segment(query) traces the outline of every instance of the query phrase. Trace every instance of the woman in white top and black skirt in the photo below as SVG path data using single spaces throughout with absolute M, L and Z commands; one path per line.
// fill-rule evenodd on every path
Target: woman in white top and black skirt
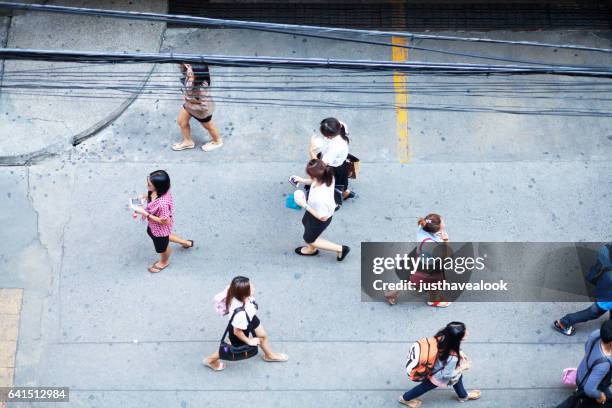
M 296 248 L 295 251 L 298 255 L 307 256 L 313 256 L 318 254 L 320 249 L 336 252 L 338 261 L 342 261 L 350 251 L 349 247 L 345 245 L 340 245 L 329 241 L 322 238 L 321 235 L 330 224 L 336 207 L 336 203 L 334 197 L 334 180 L 333 169 L 325 164 L 322 160 L 316 159 L 311 159 L 307 165 L 306 172 L 309 177 L 308 179 L 292 176 L 295 181 L 310 186 L 307 201 L 303 195 L 296 197 L 296 203 L 306 210 L 302 220 L 304 227 L 304 231 L 303 238 L 307 245 Z
M 268 335 L 256 314 L 258 306 L 253 297 L 254 293 L 248 277 L 238 276 L 233 278 L 226 295 L 226 309 L 231 320 L 232 330 L 229 331 L 229 340 L 233 346 L 239 346 L 247 344 L 251 346 L 259 346 L 264 354 L 261 358 L 267 362 L 285 362 L 289 360 L 286 354 L 273 352 L 268 341 Z M 222 371 L 226 366 L 220 359 L 219 352 L 216 352 L 203 360 L 203 364 L 215 371 Z M 242 308 L 245 310 L 240 311 L 234 315 L 234 311 L 238 308 Z M 249 337 L 249 333 L 254 333 L 254 337 Z
M 326 118 L 321 121 L 320 126 L 320 131 L 322 136 L 314 135 L 311 139 L 309 150 L 310 159 L 318 158 L 334 169 L 335 184 L 335 188 L 342 192 L 342 199 L 345 200 L 356 196 L 357 195 L 348 188 L 349 172 L 347 158 L 349 154 L 349 143 L 348 132 L 345 124 L 335 118 Z M 336 203 L 341 205 L 341 202 Z

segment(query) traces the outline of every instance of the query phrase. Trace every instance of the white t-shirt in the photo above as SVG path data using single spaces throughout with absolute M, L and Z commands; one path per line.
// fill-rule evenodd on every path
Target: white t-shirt
M 246 313 L 248 313 L 249 319 L 252 321 L 257 311 L 256 306 L 251 302 L 255 300 L 251 296 L 245 300 L 244 309 L 246 310 L 238 312 L 232 321 L 232 326 L 239 329 L 246 330 L 248 327 L 248 322 L 246 317 Z M 229 318 L 231 319 L 235 309 L 244 305 L 241 302 L 235 298 L 233 298 L 230 304 L 229 311 Z
M 343 164 L 346 160 L 349 153 L 349 144 L 339 135 L 332 138 L 327 138 L 321 135 L 322 136 L 313 136 L 315 146 L 317 153 L 321 153 L 321 160 L 330 166 L 337 167 Z
M 334 197 L 334 181 L 332 180 L 331 186 L 328 186 L 324 183 L 320 184 L 315 181 L 311 185 L 308 197 L 307 204 L 315 210 L 320 216 L 331 217 L 334 213 L 336 207 L 336 203 Z

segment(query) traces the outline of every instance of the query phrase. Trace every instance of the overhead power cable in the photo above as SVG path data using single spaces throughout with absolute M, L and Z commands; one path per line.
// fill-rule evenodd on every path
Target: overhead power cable
M 273 69 L 241 67 L 211 68 L 212 83 L 209 88 L 215 100 L 223 104 L 247 106 L 251 105 L 284 108 L 297 107 L 306 108 L 363 109 L 383 110 L 396 109 L 427 110 L 454 112 L 482 112 L 533 115 L 612 117 L 610 93 L 612 81 L 592 78 L 559 77 L 499 75 L 491 77 L 420 72 L 411 75 L 409 91 L 413 96 L 409 107 L 397 105 L 392 95 L 398 93 L 389 72 L 368 70 L 359 71 L 279 68 Z M 107 64 L 81 64 L 60 71 L 53 69 L 44 72 L 36 68 L 28 69 L 21 67 L 17 70 L 13 68 L 6 71 L 0 89 L 5 94 L 20 98 L 49 98 L 90 101 L 119 100 L 134 96 L 146 103 L 166 101 L 180 104 L 182 88 L 178 66 L 162 66 L 150 76 L 138 66 L 135 71 L 118 70 L 110 71 Z
M 453 63 L 405 62 L 366 60 L 270 57 L 229 56 L 168 53 L 124 53 L 60 50 L 1 48 L 0 53 L 0 59 L 13 60 L 40 60 L 60 62 L 113 63 L 206 63 L 213 66 L 246 67 L 317 68 L 360 70 L 397 71 L 419 73 L 442 73 L 459 75 L 464 74 L 531 74 L 547 74 L 612 78 L 612 68 L 600 67 L 577 67 L 556 65 L 542 66 L 512 65 L 500 65 Z
M 556 44 L 533 41 L 523 41 L 503 40 L 487 38 L 448 36 L 407 32 L 368 30 L 314 26 L 245 21 L 158 13 L 123 11 L 38 4 L 25 4 L 13 2 L 0 2 L 0 9 L 9 9 L 56 13 L 86 15 L 119 18 L 125 19 L 187 24 L 195 26 L 201 26 L 227 28 L 237 28 L 293 34 L 318 33 L 355 34 L 372 36 L 399 37 L 415 39 L 424 39 L 446 41 L 453 41 L 472 42 L 526 46 L 589 51 L 607 53 L 612 53 L 612 49 L 571 44 Z

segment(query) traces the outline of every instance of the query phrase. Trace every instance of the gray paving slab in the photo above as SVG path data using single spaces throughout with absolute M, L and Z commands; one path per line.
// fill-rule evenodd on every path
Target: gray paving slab
M 408 389 L 412 386 L 405 373 L 405 358 L 409 344 L 388 343 L 308 342 L 272 342 L 275 348 L 287 353 L 291 359 L 285 364 L 264 363 L 258 356 L 249 361 L 230 363 L 224 373 L 214 372 L 200 364 L 203 357 L 218 348 L 218 341 L 197 343 L 187 342 L 132 344 L 66 344 L 50 345 L 48 357 L 42 364 L 45 370 L 39 381 L 54 386 L 68 386 L 76 389 L 151 390 L 248 390 L 253 391 L 297 389 L 317 391 L 334 390 L 355 391 Z M 541 388 L 560 389 L 560 378 L 564 368 L 579 361 L 583 349 L 574 345 L 544 345 L 470 344 L 468 339 L 464 346 L 465 352 L 472 357 L 473 368 L 465 374 L 465 387 L 485 390 Z M 524 361 L 538 361 L 538 376 L 533 375 L 533 367 L 528 364 L 518 364 L 507 357 L 509 353 L 523 356 Z M 248 382 L 227 380 L 249 378 Z M 328 350 L 339 350 L 335 354 Z

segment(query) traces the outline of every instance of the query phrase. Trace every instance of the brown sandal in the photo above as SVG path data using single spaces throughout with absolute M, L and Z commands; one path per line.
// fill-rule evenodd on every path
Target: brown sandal
M 268 359 L 264 354 L 262 357 L 263 360 L 267 362 L 287 362 L 289 357 L 285 354 L 281 353 L 277 353 L 280 358 L 274 359 Z
M 148 271 L 151 273 L 158 273 L 165 269 L 170 265 L 168 264 L 163 267 L 157 266 L 157 262 L 148 268 Z
M 203 364 L 211 369 L 211 370 L 216 371 L 221 371 L 225 369 L 226 367 L 225 363 L 224 363 L 221 361 L 219 361 L 219 365 L 216 367 L 215 367 L 211 364 L 205 360 L 204 359 Z

